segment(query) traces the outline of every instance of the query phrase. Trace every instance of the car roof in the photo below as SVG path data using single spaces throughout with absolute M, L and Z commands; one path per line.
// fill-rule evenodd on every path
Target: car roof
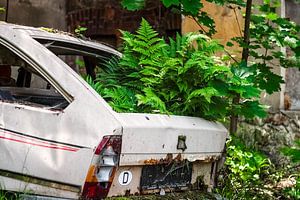
M 72 34 L 67 32 L 65 32 L 50 28 L 40 27 L 39 28 L 27 26 L 20 25 L 8 23 L 0 21 L 0 26 L 4 26 L 7 27 L 6 31 L 17 31 L 25 33 L 29 35 L 34 39 L 49 40 L 64 42 L 71 43 L 77 45 L 85 46 L 91 48 L 104 51 L 111 53 L 115 55 L 121 56 L 121 53 L 119 52 L 115 49 L 106 44 L 101 43 L 97 41 L 93 41 L 89 39 L 85 38 L 79 38 Z

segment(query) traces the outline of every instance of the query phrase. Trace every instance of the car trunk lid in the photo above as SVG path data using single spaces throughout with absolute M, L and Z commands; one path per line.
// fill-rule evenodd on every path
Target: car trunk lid
M 171 160 L 187 160 L 192 162 L 196 160 L 207 160 L 216 159 L 222 155 L 226 139 L 228 137 L 228 133 L 224 126 L 219 123 L 212 122 L 199 118 L 191 117 L 155 114 L 122 113 L 118 116 L 123 126 L 122 147 L 120 158 L 120 165 L 142 165 L 157 164 L 170 161 Z

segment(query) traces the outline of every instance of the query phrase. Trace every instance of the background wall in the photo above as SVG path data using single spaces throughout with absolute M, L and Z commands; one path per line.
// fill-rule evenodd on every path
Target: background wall
M 285 91 L 291 100 L 291 109 L 294 110 L 300 110 L 300 70 L 297 68 L 290 68 L 286 70 L 286 89 Z M 298 24 L 300 24 L 300 3 L 296 4 L 294 0 L 286 0 L 286 17 L 289 18 L 294 21 Z M 287 51 L 288 55 L 291 52 Z
M 236 11 L 235 13 L 234 10 L 224 6 L 218 6 L 212 3 L 207 2 L 203 2 L 204 6 L 204 7 L 203 11 L 207 12 L 209 16 L 213 18 L 215 20 L 215 24 L 217 33 L 213 36 L 213 38 L 219 40 L 224 46 L 228 40 L 229 41 L 230 38 L 240 36 L 243 34 L 241 32 L 244 26 L 244 20 L 237 7 L 236 9 L 235 7 Z M 182 27 L 182 33 L 193 32 L 197 31 L 200 29 L 199 27 L 194 20 L 188 17 L 183 18 Z M 231 50 L 234 55 L 240 56 L 240 53 L 241 49 L 236 46 L 230 48 L 227 47 L 227 49 Z
M 9 0 L 8 17 L 8 22 L 13 23 L 38 27 L 49 27 L 62 30 L 66 30 L 67 27 L 65 18 L 66 16 L 66 0 Z M 0 7 L 6 7 L 6 0 L 0 0 Z M 0 20 L 5 21 L 5 13 L 0 14 Z

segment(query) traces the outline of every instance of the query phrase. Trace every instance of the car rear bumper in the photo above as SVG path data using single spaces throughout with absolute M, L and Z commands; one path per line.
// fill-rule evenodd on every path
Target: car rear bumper
M 138 195 L 159 193 L 162 189 L 166 192 L 175 191 L 183 191 L 189 189 L 202 189 L 211 188 L 214 186 L 215 172 L 217 168 L 217 161 L 208 162 L 200 161 L 195 161 L 186 166 L 182 165 L 174 165 L 172 170 L 172 163 L 168 166 L 164 167 L 156 165 L 127 166 L 122 166 L 117 169 L 116 173 L 109 192 L 108 197 L 116 196 L 133 195 Z M 149 180 L 145 182 L 147 178 L 142 176 L 145 175 L 145 171 L 148 176 L 151 176 L 151 170 L 153 170 L 153 176 L 156 170 L 165 168 L 166 172 L 161 172 L 161 174 L 156 176 L 152 178 L 151 182 L 157 182 L 157 185 L 149 183 Z M 158 183 L 162 177 L 166 178 L 168 176 L 168 172 L 171 178 L 167 179 L 167 181 Z M 178 172 L 189 173 L 187 174 L 182 174 L 184 180 L 179 180 Z M 127 175 L 124 177 L 124 173 L 129 173 L 130 178 L 128 179 Z M 191 170 L 190 175 L 188 170 Z M 171 179 L 173 175 L 174 180 Z M 125 178 L 125 185 L 123 180 Z M 179 168 L 176 170 L 175 168 Z

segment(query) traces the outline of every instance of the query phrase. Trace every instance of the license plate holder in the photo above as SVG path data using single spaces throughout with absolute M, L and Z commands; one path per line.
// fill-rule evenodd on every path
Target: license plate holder
M 192 163 L 187 161 L 184 161 L 180 162 L 174 162 L 167 164 L 149 165 L 145 165 L 142 170 L 142 174 L 141 178 L 140 187 L 143 190 L 151 190 L 163 188 L 171 188 L 180 189 L 180 188 L 189 186 L 191 182 L 192 172 Z

